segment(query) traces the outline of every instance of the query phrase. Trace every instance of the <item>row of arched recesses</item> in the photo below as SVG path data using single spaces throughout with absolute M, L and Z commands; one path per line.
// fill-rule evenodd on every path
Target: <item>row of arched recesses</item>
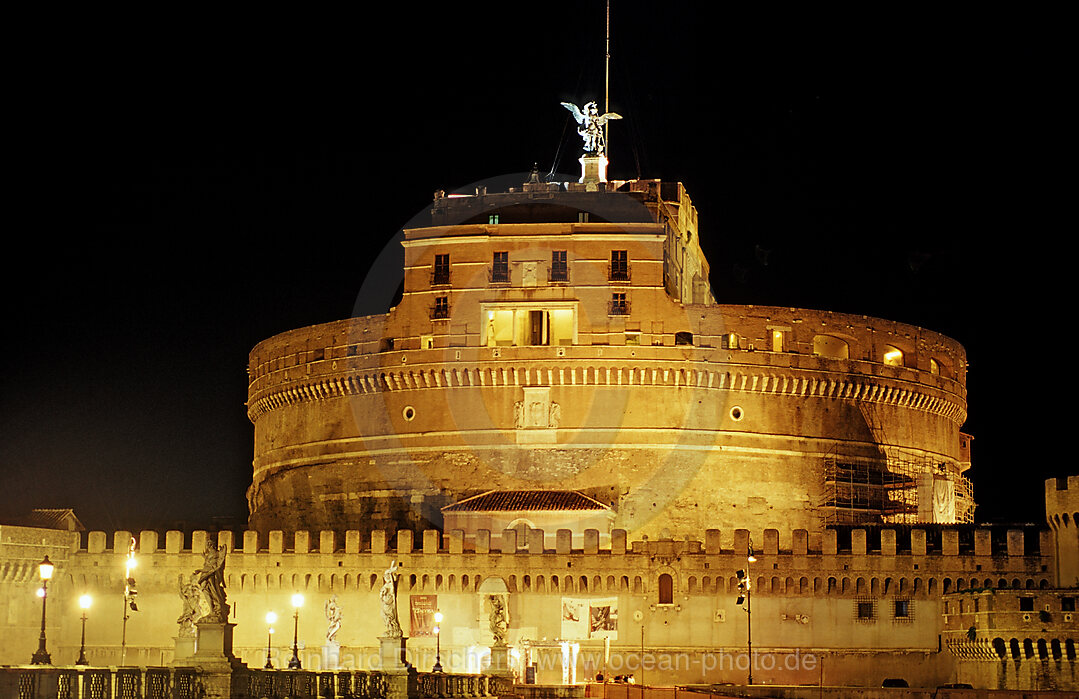
M 382 573 L 358 574 L 345 573 L 339 574 L 256 574 L 227 575 L 227 586 L 253 592 L 274 590 L 336 592 L 358 591 L 363 592 L 376 590 L 382 586 Z M 408 590 L 430 590 L 452 592 L 477 592 L 483 577 L 479 575 L 410 574 L 399 581 L 400 587 Z
M 1021 641 L 1014 637 L 1007 641 L 1000 637 L 995 637 L 992 642 L 993 649 L 1001 660 L 1011 659 L 1016 661 L 1027 660 L 1037 660 L 1043 662 L 1054 661 L 1058 662 L 1065 659 L 1070 662 L 1075 662 L 1077 658 L 1076 643 L 1074 639 L 1036 639 L 1026 638 Z
M 1054 529 L 1058 529 L 1065 527 L 1075 526 L 1079 525 L 1079 512 L 1069 514 L 1066 512 L 1062 514 L 1055 514 L 1048 518 L 1049 519 L 1049 523 Z
M 813 337 L 813 355 L 832 359 L 850 360 L 850 345 L 846 340 L 832 335 L 820 334 Z M 878 347 L 878 355 L 870 360 L 889 366 L 906 367 L 906 356 L 903 350 L 893 345 L 883 344 Z M 931 374 L 938 375 L 947 375 L 947 370 L 942 362 L 934 358 L 930 358 L 928 369 Z
M 932 596 L 966 590 L 993 589 L 1047 589 L 1050 585 L 1048 579 L 960 578 L 854 577 L 762 576 L 756 578 L 754 591 L 759 594 L 803 595 L 816 594 L 852 594 Z M 525 575 L 509 575 L 506 581 L 510 593 L 621 593 L 646 594 L 649 588 L 648 581 L 640 575 Z M 270 574 L 229 575 L 228 585 L 251 591 L 268 590 L 370 591 L 382 586 L 381 574 Z M 401 582 L 407 590 L 421 592 L 469 592 L 479 590 L 480 575 L 411 574 Z M 687 576 L 684 585 L 676 585 L 673 576 L 664 572 L 656 581 L 661 593 L 669 583 L 672 597 L 679 587 L 682 594 L 703 595 L 737 592 L 738 577 Z

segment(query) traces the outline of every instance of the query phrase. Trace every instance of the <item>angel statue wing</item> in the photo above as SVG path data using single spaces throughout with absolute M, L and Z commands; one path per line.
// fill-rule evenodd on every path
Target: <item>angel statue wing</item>
M 562 106 L 569 110 L 578 124 L 583 124 L 586 118 L 585 116 L 575 104 L 567 102 L 561 102 Z
M 620 114 L 609 112 L 596 118 L 596 120 L 599 126 L 602 126 L 606 124 L 608 120 L 619 120 L 623 118 Z

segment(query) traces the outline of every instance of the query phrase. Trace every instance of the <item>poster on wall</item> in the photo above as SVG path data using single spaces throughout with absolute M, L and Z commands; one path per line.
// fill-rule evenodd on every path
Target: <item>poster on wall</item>
M 434 614 L 437 609 L 437 595 L 410 595 L 410 637 L 434 636 Z
M 608 639 L 617 640 L 617 598 L 576 598 L 562 597 L 561 638 L 568 640 Z

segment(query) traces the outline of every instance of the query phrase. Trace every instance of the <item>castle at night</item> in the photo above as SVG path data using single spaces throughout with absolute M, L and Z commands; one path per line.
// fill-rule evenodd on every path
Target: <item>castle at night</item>
M 960 343 L 930 330 L 883 319 L 824 310 L 725 304 L 713 297 L 695 206 L 680 182 L 606 179 L 606 158 L 599 149 L 582 157 L 582 177 L 553 182 L 534 173 L 504 186 L 483 182 L 458 193 L 439 192 L 404 231 L 400 296 L 388 312 L 291 330 L 260 342 L 249 354 L 247 412 L 256 433 L 247 531 L 80 532 L 49 525 L 0 527 L 0 603 L 7 626 L 0 643 L 0 663 L 26 663 L 39 629 L 36 563 L 46 553 L 56 566 L 47 625 L 56 664 L 71 663 L 80 650 L 78 596 L 116 597 L 130 552 L 138 562 L 139 610 L 124 627 L 102 620 L 85 632 L 92 665 L 184 663 L 180 592 L 211 542 L 228 550 L 225 577 L 235 656 L 252 667 L 288 660 L 292 638 L 267 637 L 266 611 L 289 615 L 294 592 L 307 599 L 295 620 L 303 667 L 368 669 L 379 657 L 378 599 L 384 571 L 397 562 L 407 649 L 418 668 L 431 664 L 437 646 L 447 672 L 478 672 L 499 640 L 488 622 L 494 607 L 505 608 L 509 667 L 519 682 L 572 685 L 605 672 L 660 686 L 744 682 L 750 666 L 754 683 L 874 686 L 897 676 L 917 687 L 966 682 L 976 687 L 1076 689 L 1079 476 L 1046 481 L 1046 525 L 979 525 L 970 480 L 971 438 L 965 434 L 967 358 Z M 739 664 L 750 634 L 759 661 Z M 432 609 L 444 615 L 437 641 L 428 619 Z M 753 616 L 743 602 L 748 582 Z

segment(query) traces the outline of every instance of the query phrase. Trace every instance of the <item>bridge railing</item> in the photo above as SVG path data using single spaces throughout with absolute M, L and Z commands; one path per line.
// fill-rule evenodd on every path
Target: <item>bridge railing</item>
M 16 666 L 0 668 L 0 697 L 15 699 L 198 699 L 202 692 L 204 671 L 194 667 L 93 667 Z M 384 672 L 351 670 L 319 671 L 241 668 L 233 671 L 231 683 L 234 699 L 388 699 L 391 681 L 401 680 Z M 514 693 L 511 680 L 487 675 L 422 672 L 415 674 L 415 684 L 408 687 L 408 696 L 418 699 L 457 699 L 504 696 Z

